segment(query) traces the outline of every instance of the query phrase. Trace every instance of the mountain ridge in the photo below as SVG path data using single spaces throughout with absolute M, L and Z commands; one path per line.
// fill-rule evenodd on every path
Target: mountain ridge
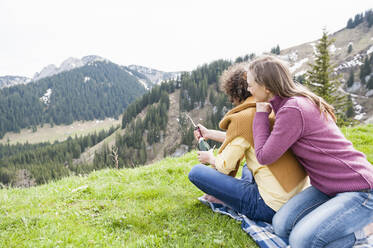
M 95 55 L 88 55 L 79 59 L 74 57 L 70 57 L 64 60 L 58 68 L 55 64 L 50 64 L 44 67 L 40 72 L 36 72 L 32 78 L 25 77 L 19 76 L 0 76 L 0 89 L 4 87 L 9 87 L 20 84 L 25 84 L 38 81 L 44 78 L 49 77 L 68 71 L 88 65 L 97 61 L 107 61 L 113 63 L 109 60 L 105 58 Z M 133 74 L 139 81 L 147 90 L 165 80 L 174 79 L 182 73 L 180 72 L 166 72 L 143 66 L 137 65 L 133 65 L 125 66 L 116 64 L 128 72 Z

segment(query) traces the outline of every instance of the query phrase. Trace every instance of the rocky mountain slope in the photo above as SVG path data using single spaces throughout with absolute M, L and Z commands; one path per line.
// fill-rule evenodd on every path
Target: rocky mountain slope
M 329 35 L 335 40 L 334 44 L 330 47 L 331 61 L 335 67 L 335 73 L 340 76 L 343 83 L 343 89 L 346 93 L 350 93 L 355 104 L 356 119 L 364 121 L 371 122 L 373 114 L 373 98 L 371 98 L 373 92 L 362 85 L 359 78 L 360 69 L 364 62 L 365 58 L 373 55 L 373 28 L 368 26 L 368 24 L 364 22 L 351 29 L 345 28 Z M 291 71 L 295 77 L 305 74 L 309 68 L 309 63 L 314 63 L 314 53 L 317 40 L 282 50 L 279 56 L 282 59 L 288 61 Z M 355 77 L 354 83 L 352 87 L 347 87 L 347 81 L 351 70 L 354 71 Z M 349 46 L 351 46 L 351 50 L 349 53 Z

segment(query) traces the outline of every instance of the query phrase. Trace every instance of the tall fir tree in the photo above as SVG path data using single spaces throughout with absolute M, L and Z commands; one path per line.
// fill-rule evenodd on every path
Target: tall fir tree
M 326 30 L 324 28 L 322 37 L 318 43 L 316 47 L 314 64 L 310 64 L 311 68 L 307 73 L 306 80 L 306 84 L 312 91 L 325 100 L 335 108 L 335 112 L 337 116 L 339 125 L 344 125 L 349 123 L 345 114 L 346 112 L 346 104 L 347 98 L 339 89 L 341 85 L 340 81 L 338 76 L 334 74 L 334 67 L 330 61 L 330 56 L 329 47 L 334 43 L 334 39 L 329 38 Z
M 347 83 L 347 87 L 352 87 L 354 82 L 354 72 L 352 68 L 350 71 L 349 77 Z
M 271 48 L 271 53 L 278 55 L 280 54 L 280 46 L 278 45 L 275 47 Z
M 350 94 L 348 95 L 347 104 L 346 117 L 349 118 L 353 118 L 355 115 L 355 111 L 353 107 L 353 102 Z
M 361 65 L 360 70 L 360 77 L 361 81 L 363 84 L 367 83 L 366 80 L 366 76 L 368 76 L 372 71 L 370 63 L 370 60 L 368 56 L 366 56 L 364 62 L 364 63 L 365 64 Z
M 352 44 L 349 44 L 348 47 L 347 53 L 350 54 L 351 53 L 353 49 Z
M 371 76 L 367 83 L 367 87 L 369 90 L 373 89 L 373 76 Z

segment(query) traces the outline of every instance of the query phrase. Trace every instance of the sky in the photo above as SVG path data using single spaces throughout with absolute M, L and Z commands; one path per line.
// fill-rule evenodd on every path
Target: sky
M 137 64 L 164 71 L 190 71 L 203 64 L 219 59 L 232 59 L 253 52 L 258 55 L 278 45 L 283 49 L 319 39 L 324 27 L 331 34 L 345 27 L 348 19 L 373 7 L 373 0 L 312 0 L 259 0 L 255 1 L 245 0 L 130 0 L 0 0 L 0 76 L 13 75 L 32 77 L 46 66 L 52 64 L 58 66 L 69 57 L 81 58 L 87 55 L 98 55 L 121 65 Z

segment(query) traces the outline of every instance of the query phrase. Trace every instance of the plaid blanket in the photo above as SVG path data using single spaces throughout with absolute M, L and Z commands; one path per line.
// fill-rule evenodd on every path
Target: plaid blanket
M 214 212 L 222 214 L 227 215 L 236 220 L 241 221 L 241 226 L 244 231 L 256 242 L 259 247 L 264 248 L 283 248 L 290 247 L 285 240 L 275 235 L 271 224 L 265 222 L 259 221 L 254 221 L 241 214 L 234 210 L 222 204 L 212 203 L 201 197 L 199 197 L 198 200 L 212 209 Z M 355 243 L 354 248 L 373 248 L 373 234 L 366 239 L 359 240 Z

